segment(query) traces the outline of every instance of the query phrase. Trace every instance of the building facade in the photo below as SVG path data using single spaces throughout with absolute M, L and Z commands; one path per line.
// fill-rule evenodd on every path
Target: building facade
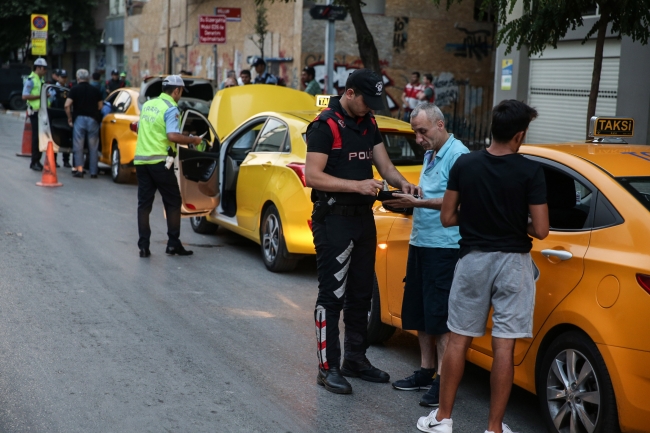
M 599 17 L 593 15 L 584 17 L 584 25 L 568 32 L 565 38 L 557 44 L 557 48 L 549 47 L 540 55 L 532 56 L 524 49 L 506 54 L 504 45 L 497 48 L 494 99 L 495 104 L 504 99 L 514 99 L 525 101 L 538 110 L 539 116 L 531 125 L 526 138 L 527 143 L 584 142 L 586 137 L 587 111 L 595 54 L 595 36 L 584 44 L 580 43 Z M 631 117 L 635 119 L 635 135 L 629 142 L 650 145 L 650 86 L 644 85 L 650 73 L 650 45 L 644 46 L 628 37 L 621 37 L 608 30 L 604 48 L 602 70 L 596 110 L 596 116 L 610 116 Z M 520 16 L 522 10 L 515 10 L 513 16 Z

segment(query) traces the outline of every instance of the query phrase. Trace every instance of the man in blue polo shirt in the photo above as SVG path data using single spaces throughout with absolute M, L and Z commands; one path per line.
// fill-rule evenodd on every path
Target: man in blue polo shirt
M 440 211 L 451 168 L 460 156 L 470 152 L 462 142 L 446 131 L 443 114 L 437 106 L 431 103 L 423 103 L 413 110 L 410 117 L 411 126 L 416 135 L 416 142 L 426 150 L 419 184 L 425 197 L 418 199 L 410 195 L 396 194 L 398 199 L 383 202 L 393 207 L 413 207 L 413 221 L 408 255 L 406 281 L 402 307 L 402 329 L 417 331 L 421 352 L 421 368 L 408 377 L 393 383 L 394 388 L 400 390 L 428 390 L 419 401 L 421 406 L 438 406 L 440 385 L 441 363 L 448 339 L 449 331 L 447 327 L 448 299 L 456 264 L 458 260 L 460 235 L 457 227 L 443 228 L 440 219 Z

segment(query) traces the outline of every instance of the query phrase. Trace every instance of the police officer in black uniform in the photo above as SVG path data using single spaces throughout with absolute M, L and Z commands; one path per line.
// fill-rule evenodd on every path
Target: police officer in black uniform
M 319 291 L 315 311 L 319 366 L 317 382 L 331 392 L 345 394 L 352 393 L 351 385 L 343 376 L 360 378 L 367 381 L 383 383 L 389 381 L 389 375 L 372 365 L 366 358 L 368 313 L 373 290 L 376 239 L 376 229 L 371 207 L 383 183 L 373 179 L 373 163 L 383 178 L 391 185 L 411 194 L 420 194 L 419 188 L 407 182 L 390 161 L 375 119 L 371 111 L 385 107 L 382 99 L 383 83 L 379 75 L 367 69 L 353 71 L 347 81 L 344 95 L 332 98 L 328 106 L 307 128 L 306 184 L 311 187 L 314 206 L 312 226 L 316 250 Z M 341 351 L 338 324 L 342 308 L 344 312 L 345 336 L 343 365 L 340 364 Z

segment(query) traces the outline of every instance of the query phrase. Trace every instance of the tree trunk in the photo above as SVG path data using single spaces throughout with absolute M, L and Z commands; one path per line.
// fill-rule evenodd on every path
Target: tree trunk
M 596 108 L 599 90 L 602 66 L 604 45 L 609 18 L 607 12 L 602 12 L 599 22 L 597 36 L 593 70 L 591 88 L 589 97 L 587 117 L 587 124 L 586 135 L 588 135 L 590 121 L 591 117 L 595 115 Z
M 368 28 L 361 10 L 361 0 L 346 0 L 351 19 L 355 29 L 360 57 L 364 67 L 373 70 L 382 77 L 382 73 L 378 53 L 372 34 Z M 376 114 L 390 115 L 387 102 L 386 92 L 384 90 L 383 94 L 384 104 L 387 109 L 377 111 Z

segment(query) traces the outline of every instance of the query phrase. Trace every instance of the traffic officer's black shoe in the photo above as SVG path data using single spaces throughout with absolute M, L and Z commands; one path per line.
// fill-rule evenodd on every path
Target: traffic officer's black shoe
M 389 374 L 373 366 L 366 358 L 361 362 L 352 361 L 344 359 L 341 369 L 343 376 L 360 378 L 360 379 L 372 382 L 381 383 L 389 382 L 390 378 Z
M 430 388 L 427 393 L 423 394 L 419 403 L 421 406 L 428 407 L 439 407 L 440 379 L 440 375 L 437 375 Z
M 141 248 L 139 252 L 139 256 L 142 258 L 146 258 L 150 256 L 150 252 L 149 248 Z
M 317 383 L 322 386 L 328 391 L 339 394 L 352 394 L 352 388 L 349 382 L 341 375 L 341 370 L 337 367 L 331 367 L 327 370 L 320 368 L 317 378 Z
M 182 246 L 174 247 L 167 247 L 165 252 L 169 255 L 189 256 L 193 254 L 193 251 L 189 250 L 185 250 L 183 246 L 181 245 Z
M 30 164 L 30 169 L 37 171 L 41 171 L 43 170 L 43 166 L 39 163 L 32 163 L 34 164 Z

